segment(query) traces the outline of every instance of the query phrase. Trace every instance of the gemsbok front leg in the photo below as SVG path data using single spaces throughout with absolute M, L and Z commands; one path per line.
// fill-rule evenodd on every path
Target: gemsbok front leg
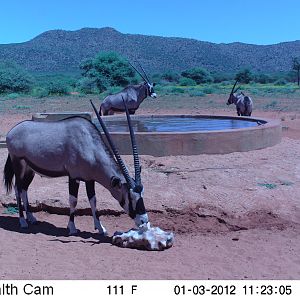
M 79 181 L 70 177 L 69 178 L 69 195 L 70 213 L 69 220 L 67 228 L 69 229 L 69 235 L 75 235 L 79 232 L 78 231 L 76 228 L 74 218 L 75 220 L 75 212 L 77 204 L 78 195 L 79 185 Z
M 89 201 L 91 208 L 94 221 L 94 226 L 96 230 L 98 230 L 101 235 L 107 235 L 107 231 L 103 225 L 102 225 L 98 215 L 97 216 L 96 205 L 95 186 L 95 181 L 87 181 L 86 184 L 86 190 Z

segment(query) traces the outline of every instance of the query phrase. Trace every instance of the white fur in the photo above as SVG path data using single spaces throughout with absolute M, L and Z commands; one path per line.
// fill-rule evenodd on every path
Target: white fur
M 142 225 L 149 222 L 148 215 L 147 213 L 140 215 L 136 215 L 135 219 L 134 220 L 137 227 L 141 226 Z
M 70 214 L 75 212 L 76 207 L 77 203 L 77 198 L 71 195 L 69 195 L 70 212 Z M 67 228 L 69 229 L 69 234 L 72 235 L 77 234 L 78 230 L 76 228 L 75 223 L 69 220 Z
M 69 195 L 70 212 L 70 214 L 75 212 L 77 204 L 77 198 L 71 195 Z
M 37 222 L 37 220 L 29 210 L 29 205 L 27 191 L 23 190 L 22 190 L 21 194 L 21 198 L 23 202 L 24 206 L 26 212 L 27 220 L 30 224 L 36 224 Z
M 134 192 L 131 188 L 130 190 L 130 197 L 132 201 L 132 206 L 134 210 L 136 209 L 137 201 L 141 198 L 143 198 L 144 193 L 144 189 L 140 192 L 142 193 L 138 193 Z
M 107 235 L 107 230 L 105 228 L 97 218 L 96 215 L 96 197 L 94 196 L 90 199 L 89 200 L 90 204 L 94 221 L 95 230 L 96 229 L 97 229 L 101 235 Z

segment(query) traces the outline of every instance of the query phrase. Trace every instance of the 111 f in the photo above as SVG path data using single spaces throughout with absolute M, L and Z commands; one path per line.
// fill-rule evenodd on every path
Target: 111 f
M 124 295 L 124 287 L 123 285 L 117 286 L 119 285 L 113 285 L 115 286 L 108 285 L 110 286 L 107 286 L 109 296 L 110 295 Z M 135 291 L 137 291 L 137 285 L 132 285 L 131 288 L 131 294 L 134 294 Z

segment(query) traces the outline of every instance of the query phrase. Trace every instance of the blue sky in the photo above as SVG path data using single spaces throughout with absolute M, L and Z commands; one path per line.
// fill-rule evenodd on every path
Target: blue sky
M 113 27 L 123 33 L 134 33 L 152 35 L 184 37 L 219 43 L 238 42 L 261 44 L 269 44 L 300 39 L 300 0 L 156 0 L 49 0 L 0 0 L 0 44 L 26 41 L 45 31 L 55 29 L 75 30 L 85 27 Z

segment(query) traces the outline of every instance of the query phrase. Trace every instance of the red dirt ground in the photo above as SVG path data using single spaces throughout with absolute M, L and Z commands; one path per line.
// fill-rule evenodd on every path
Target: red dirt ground
M 223 155 L 204 155 L 155 158 L 150 156 L 142 156 L 146 206 L 150 211 L 150 219 L 153 225 L 175 232 L 175 243 L 173 247 L 162 252 L 150 252 L 119 248 L 111 244 L 111 235 L 118 230 L 129 230 L 134 224 L 125 214 L 118 215 L 121 210 L 114 199 L 101 187 L 97 185 L 98 208 L 104 215 L 100 218 L 109 231 L 109 236 L 101 239 L 93 229 L 91 216 L 76 216 L 76 225 L 81 231 L 78 236 L 67 237 L 66 225 L 68 220 L 67 216 L 40 211 L 35 214 L 41 223 L 26 230 L 19 229 L 17 216 L 7 214 L 6 208 L 0 206 L 0 279 L 300 279 L 300 260 L 299 256 L 300 244 L 300 127 L 298 114 L 274 112 L 256 112 L 255 116 L 282 118 L 284 129 L 282 142 L 274 147 L 243 153 L 234 153 Z M 59 207 L 67 203 L 67 189 L 66 178 L 48 179 L 36 176 L 29 192 L 31 204 L 42 203 Z M 4 135 L 15 122 L 28 118 L 23 114 L 1 114 L 0 134 Z M 0 201 L 5 204 L 15 201 L 13 195 L 6 196 L 2 185 L 0 191 Z M 80 192 L 79 208 L 88 207 L 83 186 Z M 6 149 L 0 149 L 0 169 L 3 169 L 7 153 Z M 224 111 L 213 110 L 206 113 L 224 114 Z M 191 113 L 182 109 L 175 113 Z M 131 163 L 131 157 L 126 157 L 127 162 Z M 152 112 L 145 109 L 142 113 Z M 159 113 L 169 112 L 162 109 Z M 112 210 L 107 215 L 106 209 Z

